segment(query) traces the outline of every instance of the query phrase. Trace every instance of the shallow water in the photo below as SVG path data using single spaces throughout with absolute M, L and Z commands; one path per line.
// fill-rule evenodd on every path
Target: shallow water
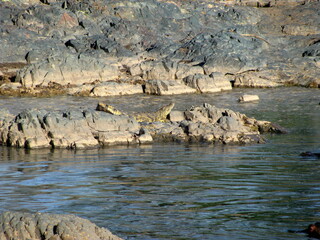
M 33 212 L 70 213 L 84 217 L 126 239 L 307 239 L 302 234 L 287 233 L 287 229 L 302 229 L 310 223 L 320 220 L 320 168 L 319 159 L 299 156 L 303 151 L 320 151 L 320 91 L 316 89 L 294 88 L 278 88 L 276 89 L 236 89 L 230 92 L 202 95 L 188 95 L 160 97 L 144 95 L 102 98 L 57 97 L 48 99 L 24 98 L 0 98 L 0 107 L 9 108 L 11 112 L 16 113 L 27 107 L 33 107 L 51 109 L 94 108 L 98 101 L 108 102 L 125 111 L 134 111 L 155 109 L 173 99 L 176 103 L 175 109 L 181 110 L 204 102 L 242 112 L 257 119 L 273 121 L 287 128 L 290 133 L 285 135 L 266 135 L 267 144 L 237 146 L 194 144 L 157 144 L 141 146 L 117 147 L 77 151 L 63 150 L 50 151 L 45 149 L 28 151 L 20 149 L 0 147 L 0 211 L 12 210 Z M 260 95 L 260 101 L 256 103 L 239 104 L 236 100 L 243 93 Z

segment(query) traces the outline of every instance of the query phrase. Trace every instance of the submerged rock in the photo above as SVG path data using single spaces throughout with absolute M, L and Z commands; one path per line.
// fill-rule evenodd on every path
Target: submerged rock
M 122 238 L 118 237 L 105 228 L 101 228 L 88 220 L 78 217 L 74 215 L 60 214 L 36 213 L 35 214 L 19 212 L 5 212 L 0 215 L 0 239 L 3 240 L 7 239 L 16 240 L 28 239 L 37 240 L 58 240 L 62 239 L 75 240 L 121 240 Z

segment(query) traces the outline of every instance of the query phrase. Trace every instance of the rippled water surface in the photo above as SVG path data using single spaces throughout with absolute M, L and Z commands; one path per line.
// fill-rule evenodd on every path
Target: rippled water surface
M 320 91 L 316 89 L 294 88 L 278 88 L 276 89 L 236 89 L 231 92 L 203 95 L 186 95 L 165 97 L 147 96 L 142 95 L 105 98 L 83 98 L 71 97 L 41 98 L 0 98 L 0 107 L 8 108 L 13 114 L 30 107 L 60 110 L 65 109 L 94 108 L 98 101 L 108 102 L 125 111 L 153 110 L 173 100 L 177 103 L 174 109 L 181 110 L 204 102 L 242 112 L 257 119 L 273 121 L 287 128 L 290 133 L 285 135 L 265 135 L 268 140 L 266 144 L 236 146 L 193 144 L 157 144 L 141 146 L 117 147 L 76 151 L 66 150 L 30 150 L 0 147 L 0 211 L 12 210 L 33 212 L 70 213 L 84 217 L 126 239 L 306 239 L 304 235 L 287 233 L 287 229 L 300 229 L 313 222 L 320 220 L 320 159 L 298 156 L 303 151 L 320 151 Z M 240 104 L 235 100 L 243 93 L 260 95 L 260 101 L 256 103 Z

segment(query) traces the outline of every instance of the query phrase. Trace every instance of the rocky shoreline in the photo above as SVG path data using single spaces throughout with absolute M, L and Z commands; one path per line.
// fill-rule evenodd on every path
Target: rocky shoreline
M 320 7 L 319 0 L 304 0 L 286 1 L 268 0 L 183 1 L 177 0 L 168 2 L 152 0 L 131 1 L 127 0 L 115 1 L 110 0 L 82 1 L 71 0 L 63 1 L 57 0 L 31 1 L 12 0 L 0 2 L 0 50 L 0 94 L 20 96 L 45 96 L 66 94 L 89 96 L 109 96 L 142 93 L 164 95 L 170 94 L 215 92 L 225 90 L 230 90 L 234 87 L 273 87 L 285 85 L 294 85 L 319 88 L 319 61 L 320 18 L 318 14 Z
M 0 115 L 0 145 L 26 148 L 30 149 L 41 148 L 58 148 L 79 149 L 113 145 L 118 144 L 145 144 L 157 141 L 197 142 L 218 143 L 236 143 L 240 144 L 251 143 L 263 143 L 264 140 L 261 134 L 267 132 L 282 133 L 286 132 L 283 128 L 267 121 L 260 121 L 229 109 L 218 108 L 206 103 L 201 106 L 193 107 L 184 111 L 171 110 L 173 105 L 164 113 L 159 112 L 144 113 L 145 117 L 141 118 L 142 113 L 138 113 L 139 119 L 135 116 L 129 116 L 125 114 L 115 115 L 109 112 L 94 110 L 50 111 L 34 109 L 28 109 L 14 116 L 7 111 L 3 109 Z M 158 118 L 152 118 L 155 113 Z

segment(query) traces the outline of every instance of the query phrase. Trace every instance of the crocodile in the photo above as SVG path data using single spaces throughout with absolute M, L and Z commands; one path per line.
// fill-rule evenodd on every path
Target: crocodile
M 134 113 L 129 116 L 133 117 L 137 122 L 166 122 L 167 120 L 167 116 L 169 115 L 175 104 L 174 103 L 170 103 L 170 104 L 164 106 L 155 112 L 148 112 Z M 97 106 L 96 110 L 101 111 L 102 111 L 115 115 L 129 115 L 122 112 L 111 105 L 106 104 L 99 102 Z

